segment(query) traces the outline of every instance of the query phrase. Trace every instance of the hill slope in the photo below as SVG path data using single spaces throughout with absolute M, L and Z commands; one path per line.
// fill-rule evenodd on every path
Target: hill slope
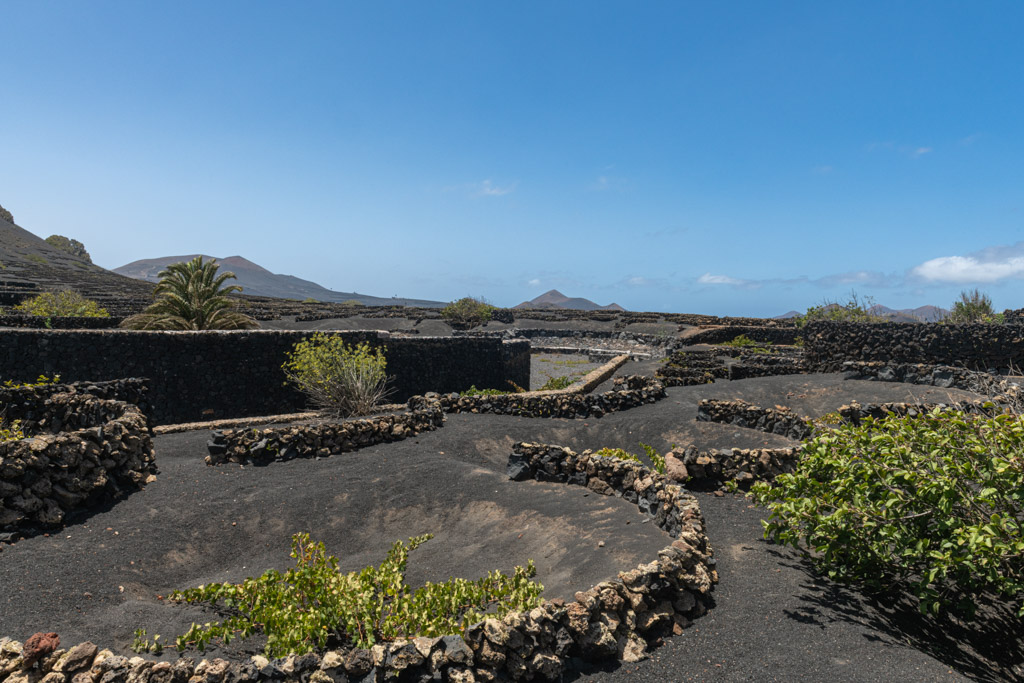
M 445 302 L 399 298 L 382 298 L 350 292 L 335 292 L 316 283 L 293 276 L 276 274 L 241 256 L 219 258 L 203 255 L 204 259 L 217 261 L 222 269 L 233 272 L 238 278 L 231 283 L 241 286 L 245 295 L 303 300 L 309 298 L 324 302 L 342 302 L 354 300 L 369 306 L 394 305 L 425 307 L 444 307 Z M 114 272 L 125 276 L 154 283 L 158 281 L 158 273 L 171 264 L 190 260 L 200 255 L 195 254 L 138 260 L 114 269 Z
M 599 305 L 585 298 L 569 298 L 557 290 L 553 289 L 529 301 L 523 302 L 513 308 L 519 309 L 556 309 L 593 310 L 625 311 L 624 308 L 615 303 L 604 306 Z
M 125 301 L 150 301 L 152 296 L 152 286 L 108 271 L 85 260 L 55 247 L 36 235 L 0 217 L 0 289 L 13 290 L 30 290 L 71 289 L 114 309 L 121 309 Z M 14 303 L 13 299 L 4 303 Z

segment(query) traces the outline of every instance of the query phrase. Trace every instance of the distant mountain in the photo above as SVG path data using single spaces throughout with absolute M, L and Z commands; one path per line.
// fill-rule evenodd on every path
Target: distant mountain
M 614 303 L 604 306 L 599 305 L 585 298 L 573 298 L 567 297 L 558 291 L 553 289 L 529 301 L 523 302 L 513 308 L 520 309 L 556 309 L 593 310 L 624 311 L 624 308 Z
M 892 309 L 883 305 L 877 304 L 867 309 L 870 314 L 895 322 L 937 322 L 946 318 L 949 314 L 948 310 L 931 305 L 927 305 L 911 309 Z M 789 319 L 803 315 L 792 310 L 774 318 L 780 320 Z M 826 307 L 836 307 L 840 305 L 832 303 Z
M 230 283 L 240 285 L 246 295 L 302 300 L 310 298 L 323 302 L 341 302 L 355 300 L 365 305 L 397 305 L 423 307 L 444 307 L 445 302 L 399 298 L 389 298 L 377 297 L 350 292 L 337 292 L 323 287 L 319 284 L 290 275 L 275 274 L 259 265 L 240 256 L 220 258 L 203 255 L 204 259 L 217 261 L 223 271 L 233 272 L 237 279 Z M 159 280 L 158 273 L 173 263 L 189 261 L 199 254 L 138 260 L 114 269 L 115 273 L 136 279 L 154 283 Z

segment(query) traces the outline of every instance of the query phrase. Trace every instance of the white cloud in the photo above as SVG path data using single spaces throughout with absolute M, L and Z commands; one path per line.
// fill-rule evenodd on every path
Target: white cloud
M 993 247 L 963 256 L 945 256 L 929 260 L 913 268 L 910 274 L 929 282 L 940 282 L 960 284 L 971 283 L 991 283 L 1010 278 L 1024 278 L 1024 242 L 1019 242 L 1013 245 Z
M 632 277 L 627 280 L 627 284 L 634 286 L 647 286 L 651 282 L 646 278 L 639 276 L 635 276 L 637 277 Z
M 532 287 L 537 287 L 541 285 L 541 280 L 537 278 L 534 278 L 529 280 L 527 284 Z
M 919 147 L 912 151 L 910 156 L 917 158 L 926 154 L 927 154 L 934 150 L 930 147 Z
M 747 284 L 747 281 L 730 277 L 725 275 L 717 275 L 709 273 L 705 273 L 696 280 L 699 284 L 722 285 L 729 285 L 738 286 Z
M 476 194 L 479 196 L 501 196 L 509 194 L 515 190 L 516 183 L 505 186 L 497 186 L 489 179 L 479 182 L 476 186 Z

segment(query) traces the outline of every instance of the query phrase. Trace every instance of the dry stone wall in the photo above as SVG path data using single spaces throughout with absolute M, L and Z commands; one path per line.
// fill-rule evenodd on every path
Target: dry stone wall
M 286 384 L 281 365 L 296 342 L 311 335 L 307 332 L 270 330 L 215 332 L 64 331 L 0 330 L 0 378 L 28 381 L 42 374 L 60 374 L 64 380 L 109 380 L 130 376 L 149 379 L 149 400 L 155 425 L 212 419 L 298 412 L 306 407 L 305 396 Z M 443 392 L 460 391 L 471 387 L 507 388 L 509 380 L 525 387 L 530 378 L 530 342 L 471 338 L 408 338 L 375 331 L 337 333 L 351 343 L 365 342 L 384 348 L 394 391 L 390 399 L 400 401 L 432 391 Z
M 853 403 L 842 406 L 837 411 L 844 422 L 857 426 L 866 418 L 878 420 L 885 418 L 890 415 L 915 417 L 937 409 L 943 411 L 948 410 L 959 411 L 967 414 L 991 417 L 1005 413 L 1007 409 L 989 401 L 974 401 L 976 402 L 924 403 L 890 402 L 877 404 L 871 403 L 867 404 Z
M 286 427 L 216 431 L 208 445 L 209 454 L 206 458 L 207 465 L 216 465 L 228 462 L 264 464 L 275 461 L 286 461 L 298 458 L 319 458 L 355 450 L 380 443 L 397 441 L 443 427 L 444 413 L 437 398 L 413 397 L 408 401 L 408 412 L 334 422 Z
M 728 325 L 726 326 L 709 328 L 688 336 L 684 340 L 686 344 L 720 344 L 731 341 L 741 335 L 758 342 L 786 345 L 793 345 L 800 334 L 800 330 L 791 326 L 780 326 L 774 327 L 764 326 Z
M 982 371 L 992 369 L 999 371 L 1024 367 L 1024 326 L 1012 324 L 857 323 L 816 322 L 806 326 L 802 331 L 808 365 L 818 371 L 826 371 L 846 361 L 870 361 L 957 366 Z
M 856 380 L 897 382 L 960 389 L 989 397 L 993 402 L 1007 407 L 1016 412 L 1024 412 L 1024 390 L 1018 380 L 978 371 L 973 371 L 960 367 L 920 364 L 846 361 L 832 366 L 833 371 L 844 372 L 845 379 Z
M 68 515 L 82 511 L 102 500 L 121 496 L 151 481 L 156 471 L 152 441 L 146 419 L 138 407 L 129 403 L 102 399 L 85 394 L 64 393 L 49 395 L 32 415 L 43 416 L 27 423 L 38 432 L 26 439 L 0 443 L 0 532 L 6 537 L 61 525 Z
M 123 319 L 122 317 L 82 317 L 60 316 L 47 317 L 27 315 L 0 315 L 0 328 L 7 327 L 41 329 L 106 329 L 117 328 Z
M 666 396 L 664 385 L 658 381 L 640 375 L 614 379 L 618 389 L 598 394 L 559 393 L 555 392 L 531 392 L 520 394 L 504 394 L 488 396 L 461 396 L 455 393 L 440 396 L 442 408 L 449 413 L 488 413 L 532 417 L 568 418 L 573 419 L 598 418 L 609 413 L 621 411 L 658 401 Z
M 795 472 L 799 460 L 800 448 L 750 449 L 712 449 L 702 452 L 692 445 L 683 449 L 674 449 L 665 455 L 667 477 L 695 490 L 720 487 L 731 481 L 746 491 L 756 481 L 773 481 L 778 474 Z
M 715 422 L 753 429 L 783 436 L 796 440 L 802 440 L 808 437 L 813 429 L 805 418 L 800 417 L 786 407 L 764 408 L 739 400 L 702 399 L 698 404 L 697 421 Z
M 1 417 L 9 421 L 20 420 L 27 431 L 32 432 L 43 430 L 54 432 L 87 425 L 82 424 L 82 416 L 75 413 L 66 401 L 49 401 L 51 397 L 60 394 L 82 394 L 102 399 L 129 403 L 138 407 L 146 416 L 150 408 L 147 397 L 148 387 L 145 380 L 137 378 L 128 378 L 101 382 L 82 382 L 45 384 L 30 386 L 8 387 L 0 386 L 0 405 L 3 411 Z

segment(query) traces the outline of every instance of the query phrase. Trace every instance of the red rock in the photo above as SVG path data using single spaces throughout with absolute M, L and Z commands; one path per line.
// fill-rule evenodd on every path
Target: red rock
M 23 667 L 28 668 L 32 666 L 40 660 L 55 651 L 60 646 L 60 640 L 58 634 L 54 632 L 42 633 L 44 632 L 37 632 L 28 638 L 23 647 L 22 653 L 23 661 Z

